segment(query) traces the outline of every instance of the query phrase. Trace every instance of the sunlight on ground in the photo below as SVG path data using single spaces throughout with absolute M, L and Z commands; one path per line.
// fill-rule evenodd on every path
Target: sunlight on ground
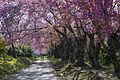
M 10 80 L 61 80 L 56 77 L 55 76 L 53 73 L 54 70 L 53 69 L 49 63 L 49 61 L 48 60 L 44 60 L 44 61 L 39 60 L 37 61 L 36 61 L 28 68 L 24 70 L 23 70 L 18 74 L 9 79 Z

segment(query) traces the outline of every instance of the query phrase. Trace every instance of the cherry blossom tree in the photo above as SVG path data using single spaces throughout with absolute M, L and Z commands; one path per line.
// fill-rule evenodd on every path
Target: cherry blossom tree
M 120 1 L 118 0 L 24 0 L 1 0 L 0 3 L 1 4 L 0 9 L 0 20 L 1 32 L 5 39 L 6 43 L 14 45 L 15 44 L 26 44 L 37 50 L 40 50 L 41 52 L 46 51 L 49 46 L 49 51 L 56 56 L 56 57 L 61 58 L 64 60 L 68 60 L 72 62 L 76 62 L 77 66 L 81 66 L 85 65 L 84 60 L 86 52 L 87 53 L 89 57 L 91 63 L 93 68 L 97 69 L 101 68 L 101 67 L 98 56 L 100 54 L 101 48 L 104 48 L 106 52 L 110 57 L 114 66 L 115 73 L 116 73 L 118 77 L 120 77 L 119 64 L 116 53 L 117 53 L 119 49 L 119 44 L 118 46 L 119 41 L 120 25 Z

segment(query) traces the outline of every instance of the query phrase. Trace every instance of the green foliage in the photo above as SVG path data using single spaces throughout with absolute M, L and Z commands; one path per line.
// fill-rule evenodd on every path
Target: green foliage
M 32 48 L 31 50 L 29 47 L 24 47 L 18 46 L 20 47 L 15 47 L 15 54 L 12 48 L 6 48 L 4 41 L 1 39 L 0 40 L 0 77 L 1 79 L 6 78 L 10 75 L 15 73 L 25 67 L 26 67 L 31 64 L 34 59 L 35 61 L 35 58 L 33 56 L 34 52 L 33 54 Z M 14 54 L 18 56 L 18 58 L 13 58 Z M 30 58 L 27 58 L 28 57 Z
M 6 57 L 6 53 L 7 53 L 5 45 L 2 39 L 0 37 L 0 56 L 1 58 L 5 58 Z
M 112 63 L 109 55 L 106 53 L 104 48 L 101 48 L 99 56 L 99 60 L 101 64 L 106 66 L 111 64 Z
M 0 64 L 0 75 L 1 73 L 0 77 L 2 78 L 7 77 L 9 77 L 7 76 L 17 72 L 19 70 L 24 67 L 24 64 L 23 64 L 18 61 L 17 60 L 17 59 L 12 58 L 12 60 L 11 61 L 7 61 L 4 63 Z
M 15 53 L 14 52 L 12 48 L 9 48 L 8 51 L 8 55 L 11 56 L 15 56 L 13 55 L 16 54 L 16 56 L 21 57 L 31 57 L 35 54 L 34 53 L 31 48 L 27 47 L 22 47 L 21 46 L 13 48 L 15 49 Z M 13 53 L 14 53 L 15 54 L 13 54 Z
M 11 61 L 6 61 L 5 63 L 1 63 L 0 66 L 0 78 L 7 78 L 10 77 L 8 76 L 17 72 L 23 68 L 24 68 L 31 64 L 32 62 L 31 58 L 24 57 L 20 57 L 18 58 L 12 58 Z
M 29 66 L 32 62 L 33 61 L 29 58 L 25 57 L 20 57 L 16 59 L 19 60 L 17 61 L 27 66 L 28 64 Z

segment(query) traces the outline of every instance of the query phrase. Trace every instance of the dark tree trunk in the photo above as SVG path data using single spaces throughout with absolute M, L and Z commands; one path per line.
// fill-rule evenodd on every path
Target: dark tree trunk
M 111 58 L 114 68 L 114 71 L 117 77 L 120 78 L 120 65 L 117 59 L 116 53 L 115 49 L 111 48 L 109 51 L 109 54 Z
M 92 67 L 96 69 L 97 69 L 101 68 L 98 58 L 99 51 L 100 47 L 100 44 L 98 44 L 95 46 L 94 38 L 94 34 L 90 34 L 89 37 L 90 41 L 89 48 L 89 57 L 92 64 Z
M 13 43 L 11 44 L 12 50 L 13 54 L 12 52 L 14 58 L 16 58 L 17 57 L 14 44 Z
M 63 37 L 63 39 L 61 39 L 60 48 L 60 52 L 63 52 L 61 53 L 62 55 L 61 54 L 62 60 L 66 60 L 65 61 L 69 60 L 69 54 L 67 52 L 67 37 Z
M 69 62 L 74 63 L 75 61 L 75 56 L 74 52 L 75 48 L 74 49 L 75 46 L 74 45 L 75 41 L 71 38 L 73 37 L 69 37 L 67 40 L 67 51 L 66 51 L 68 55 L 67 54 L 67 58 L 69 58 Z
M 114 72 L 115 72 L 117 77 L 120 78 L 120 66 L 119 62 L 117 58 L 116 52 L 117 52 L 119 48 L 118 47 L 119 45 L 118 40 L 118 36 L 114 34 L 112 34 L 109 39 L 108 42 L 109 42 L 108 45 L 110 48 L 108 50 L 108 54 L 110 55 L 112 62 L 112 63 L 114 67 Z
M 81 67 L 79 66 L 85 66 L 84 59 L 85 47 L 86 37 L 84 36 L 83 38 L 77 37 L 75 38 L 76 42 L 76 47 L 77 49 L 76 54 L 77 64 L 76 62 L 77 66 Z

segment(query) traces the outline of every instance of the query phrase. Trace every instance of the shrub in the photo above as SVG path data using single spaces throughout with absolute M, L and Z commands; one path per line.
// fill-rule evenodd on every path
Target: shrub
M 31 48 L 27 47 L 23 47 L 19 46 L 20 47 L 15 47 L 15 54 L 14 52 L 11 47 L 10 49 L 9 47 L 8 52 L 9 57 L 10 56 L 14 56 L 14 54 L 18 57 L 32 57 L 34 53 Z
M 7 55 L 7 50 L 4 42 L 0 37 L 0 59 L 4 59 L 5 62 L 5 60 L 8 56 Z

